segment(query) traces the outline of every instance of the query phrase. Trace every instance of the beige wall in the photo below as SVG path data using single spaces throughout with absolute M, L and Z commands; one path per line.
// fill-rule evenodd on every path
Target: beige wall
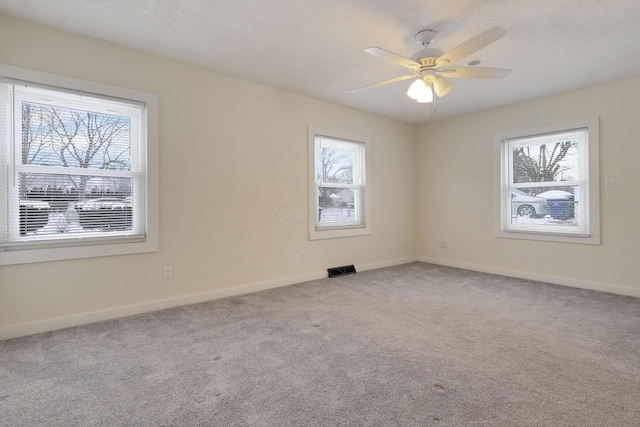
M 159 95 L 160 251 L 156 253 L 20 265 L 0 267 L 0 338 L 107 317 L 189 301 L 189 295 L 219 296 L 216 291 L 285 284 L 324 275 L 328 267 L 348 264 L 369 267 L 405 262 L 414 258 L 414 127 L 336 105 L 129 50 L 113 44 L 60 31 L 0 14 L 0 62 L 18 66 L 154 93 Z M 309 242 L 306 214 L 307 194 L 307 129 L 309 125 L 369 137 L 373 222 L 371 236 Z M 174 279 L 162 280 L 162 266 L 173 264 Z M 308 261 L 300 262 L 300 251 L 308 252 Z
M 160 103 L 160 249 L 157 253 L 0 267 L 0 339 L 188 302 L 321 277 L 327 267 L 354 263 L 365 268 L 404 262 L 419 256 L 422 260 L 640 296 L 640 283 L 636 258 L 640 229 L 635 221 L 640 208 L 640 182 L 634 174 L 640 154 L 638 108 L 640 77 L 454 119 L 432 122 L 416 127 L 122 48 L 113 44 L 69 34 L 0 14 L 0 62 L 158 94 Z M 597 246 L 494 238 L 493 233 L 493 141 L 495 134 L 577 120 L 600 116 L 601 179 L 615 178 L 615 191 L 601 191 L 601 245 Z M 310 125 L 369 137 L 373 211 L 372 236 L 309 242 L 305 211 L 307 203 L 307 129 Z M 162 280 L 162 265 L 174 265 L 174 280 Z M 301 250 L 308 251 L 308 262 L 299 261 Z M 442 240 L 448 241 L 449 249 L 438 247 Z
M 634 78 L 463 117 L 429 123 L 418 128 L 416 165 L 417 177 L 417 222 L 418 256 L 423 259 L 456 266 L 546 280 L 557 283 L 640 296 L 640 275 L 638 259 L 640 196 L 640 181 L 635 174 L 640 156 L 640 126 L 638 100 L 640 96 L 640 78 Z M 600 185 L 607 178 L 615 179 L 615 190 L 601 192 L 601 246 L 497 238 L 493 236 L 494 195 L 493 180 L 494 166 L 493 141 L 496 134 L 578 120 L 600 117 Z M 440 241 L 448 241 L 449 249 L 440 249 Z

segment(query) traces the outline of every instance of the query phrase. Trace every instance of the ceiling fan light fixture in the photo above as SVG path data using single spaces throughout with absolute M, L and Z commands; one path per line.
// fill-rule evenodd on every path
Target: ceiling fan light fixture
M 423 97 L 418 98 L 416 101 L 419 103 L 429 103 L 433 102 L 433 94 L 431 88 L 427 88 L 428 90 L 427 94 Z
M 443 97 L 449 93 L 452 89 L 452 85 L 446 80 L 444 78 L 436 77 L 434 80 L 433 85 L 435 92 L 438 97 Z
M 407 94 L 410 98 L 417 100 L 420 96 L 422 94 L 426 91 L 426 86 L 423 80 L 419 78 L 420 79 L 417 79 L 412 83 L 408 89 Z
M 421 103 L 427 103 L 433 101 L 433 93 L 430 86 L 426 84 L 424 80 L 421 78 L 414 81 L 409 88 L 406 94 L 411 98 Z

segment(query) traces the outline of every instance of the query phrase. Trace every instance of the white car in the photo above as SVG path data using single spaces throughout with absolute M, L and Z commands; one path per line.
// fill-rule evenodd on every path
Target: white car
M 46 226 L 48 222 L 50 209 L 50 205 L 48 202 L 37 200 L 20 200 L 19 212 L 20 220 L 20 234 L 25 235 L 28 233 L 33 232 Z
M 80 225 L 86 230 L 93 230 L 110 231 L 131 229 L 132 225 L 132 208 L 129 200 L 114 198 L 98 198 L 96 199 L 87 199 L 76 203 L 75 207 Z
M 124 209 L 131 206 L 130 201 L 118 198 L 99 198 L 95 199 L 88 199 L 75 203 L 75 210 L 89 210 L 112 209 Z
M 571 192 L 560 190 L 551 190 L 538 194 L 537 197 L 541 197 L 547 200 L 551 199 L 562 200 L 573 200 L 574 196 Z
M 536 196 L 532 196 L 519 189 L 511 189 L 512 205 L 512 213 L 513 215 L 533 217 L 544 217 L 550 213 L 546 199 Z

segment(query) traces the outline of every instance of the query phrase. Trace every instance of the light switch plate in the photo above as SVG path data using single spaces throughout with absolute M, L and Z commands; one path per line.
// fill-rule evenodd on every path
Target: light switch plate
M 614 188 L 614 180 L 612 179 L 606 179 L 605 182 L 605 186 L 604 184 L 605 190 L 613 190 Z

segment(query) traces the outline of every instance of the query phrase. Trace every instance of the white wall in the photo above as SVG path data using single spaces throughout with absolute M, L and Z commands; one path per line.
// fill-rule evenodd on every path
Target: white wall
M 134 51 L 94 39 L 61 32 L 48 27 L 0 14 L 0 62 L 14 65 L 159 94 L 160 248 L 157 253 L 0 267 L 0 339 L 188 302 L 254 289 L 285 284 L 325 275 L 328 267 L 350 264 L 366 268 L 410 261 L 414 256 L 414 127 L 344 107 L 249 82 Z M 307 129 L 309 125 L 370 137 L 370 163 L 373 219 L 371 236 L 309 242 L 306 212 L 307 198 Z M 174 279 L 162 280 L 162 265 L 173 264 Z M 300 251 L 307 250 L 309 261 L 300 262 Z
M 640 78 L 634 78 L 471 115 L 426 124 L 418 127 L 416 160 L 417 190 L 418 256 L 423 260 L 485 271 L 545 280 L 550 282 L 640 296 L 640 264 L 638 260 L 640 196 L 640 180 L 636 174 L 640 157 L 640 126 L 638 101 L 640 97 Z M 578 120 L 600 117 L 600 171 L 601 183 L 608 178 L 615 179 L 615 190 L 601 191 L 601 242 L 600 246 L 496 238 L 493 234 L 494 166 L 493 141 L 496 134 Z M 440 241 L 447 241 L 449 249 L 440 248 Z

